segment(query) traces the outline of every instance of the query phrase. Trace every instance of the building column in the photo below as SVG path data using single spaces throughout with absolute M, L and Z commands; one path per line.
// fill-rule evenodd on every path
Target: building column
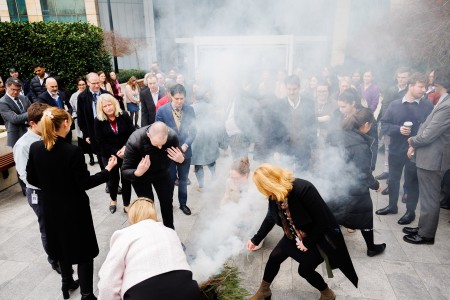
M 100 22 L 98 8 L 98 4 L 96 0 L 84 0 L 85 4 L 86 18 L 88 23 L 100 27 Z
M 41 7 L 40 2 L 39 0 L 27 0 L 25 1 L 27 12 L 29 22 L 36 22 L 43 21 L 42 11 Z
M 351 0 L 341 0 L 336 3 L 336 13 L 334 25 L 333 39 L 332 43 L 331 56 L 331 65 L 334 66 L 344 64 L 345 60 L 346 47 L 348 38 L 349 20 L 350 16 Z
M 152 63 L 152 62 L 157 60 L 156 36 L 155 31 L 155 24 L 153 6 L 153 0 L 143 0 L 144 12 L 144 25 L 146 30 L 145 39 L 148 46 L 148 51 L 151 51 L 147 57 L 151 57 L 151 61 L 148 61 L 149 69 Z
M 7 1 L 5 0 L 0 0 L 0 21 L 3 22 L 9 22 L 10 20 L 9 9 L 8 11 Z

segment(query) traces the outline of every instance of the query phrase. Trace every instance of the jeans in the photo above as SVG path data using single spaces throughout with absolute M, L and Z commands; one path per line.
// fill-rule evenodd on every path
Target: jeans
M 169 173 L 172 181 L 174 183 L 177 178 L 177 174 L 178 176 L 178 197 L 180 206 L 186 205 L 187 201 L 187 181 L 190 167 L 190 163 L 191 159 L 190 158 L 186 158 L 182 164 L 174 163 L 176 162 L 171 161 L 169 169 Z

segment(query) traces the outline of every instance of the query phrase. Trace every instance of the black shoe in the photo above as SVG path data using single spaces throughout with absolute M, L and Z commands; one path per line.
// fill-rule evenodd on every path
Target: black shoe
M 68 282 L 64 282 L 63 280 L 61 291 L 62 290 L 64 300 L 65 299 L 70 299 L 69 290 L 71 291 L 76 290 L 79 286 L 79 280 L 75 280 L 75 281 L 71 278 L 72 279 Z
M 387 207 L 380 209 L 375 212 L 378 215 L 383 215 L 392 214 L 396 214 L 398 213 L 398 209 L 397 207 L 393 207 L 387 206 Z
M 404 227 L 402 230 L 403 233 L 410 235 L 418 234 L 419 230 L 419 227 Z
M 371 249 L 368 249 L 367 251 L 367 255 L 370 257 L 376 256 L 377 255 L 383 253 L 386 247 L 386 245 L 384 242 L 383 244 L 373 245 L 375 246 Z
M 105 191 L 105 192 L 109 194 L 110 193 L 109 188 L 108 184 L 107 186 L 106 184 Z
M 59 274 L 61 274 L 61 270 L 60 266 L 58 262 L 55 262 L 51 264 L 52 269 L 54 270 Z
M 408 194 L 404 193 L 401 199 L 402 203 L 406 203 L 407 201 L 407 195 Z
M 120 196 L 122 193 L 122 188 L 119 184 L 118 188 L 118 192 L 117 192 Z
M 404 241 L 413 244 L 434 244 L 434 238 L 428 238 L 422 237 L 418 234 L 408 234 L 407 236 L 406 234 L 403 238 Z
M 190 179 L 188 177 L 187 181 L 187 185 L 190 185 L 191 183 Z
M 183 212 L 183 213 L 187 215 L 191 215 L 191 212 L 189 208 L 185 205 L 181 205 L 180 208 Z
M 117 205 L 110 205 L 109 208 L 109 212 L 110 210 L 111 214 L 114 214 L 116 211 Z
M 441 200 L 440 204 L 440 208 L 448 210 L 450 210 L 450 200 L 448 199 L 448 195 L 447 197 Z
M 140 126 L 136 124 L 135 127 L 136 129 L 140 129 Z
M 81 300 L 97 300 L 97 297 L 92 293 L 87 294 L 81 293 Z
M 375 177 L 376 180 L 383 180 L 388 179 L 389 175 L 389 173 L 388 172 L 384 172 L 380 174 Z
M 398 224 L 402 225 L 406 225 L 411 223 L 415 218 L 415 212 L 408 212 L 408 211 L 398 220 Z
M 389 186 L 387 187 L 383 190 L 382 190 L 381 194 L 384 195 L 388 195 L 389 193 Z

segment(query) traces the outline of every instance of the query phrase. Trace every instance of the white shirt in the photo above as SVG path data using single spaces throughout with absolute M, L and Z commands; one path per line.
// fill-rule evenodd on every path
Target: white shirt
M 14 160 L 16 164 L 16 169 L 18 173 L 20 178 L 25 184 L 27 188 L 38 189 L 38 188 L 28 183 L 27 178 L 26 168 L 29 157 L 29 152 L 31 144 L 42 139 L 41 137 L 35 133 L 30 129 L 16 142 L 13 148 Z
M 164 226 L 163 223 L 148 219 L 141 221 L 126 228 L 117 231 L 112 235 L 110 245 L 110 250 L 99 272 L 100 279 L 98 283 L 99 292 L 98 297 L 99 300 L 116 300 L 123 299 L 124 293 L 130 288 L 139 283 L 149 278 L 165 273 L 176 270 L 191 270 L 181 245 L 181 242 L 174 230 Z

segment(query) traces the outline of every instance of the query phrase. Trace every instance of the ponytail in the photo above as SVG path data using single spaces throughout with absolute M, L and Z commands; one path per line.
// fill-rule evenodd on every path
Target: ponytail
M 362 108 L 358 110 L 357 110 L 353 113 L 350 114 L 343 120 L 341 125 L 343 130 L 345 130 L 349 131 L 354 129 L 358 129 L 363 125 L 368 122 L 370 124 L 374 123 L 375 121 L 374 117 L 371 111 L 367 108 Z
M 45 148 L 49 151 L 52 149 L 56 142 L 58 136 L 57 133 L 66 119 L 69 123 L 69 126 L 73 123 L 70 115 L 64 110 L 56 107 L 52 107 L 45 110 L 42 117 L 40 124 L 41 124 L 41 133 L 43 140 Z

